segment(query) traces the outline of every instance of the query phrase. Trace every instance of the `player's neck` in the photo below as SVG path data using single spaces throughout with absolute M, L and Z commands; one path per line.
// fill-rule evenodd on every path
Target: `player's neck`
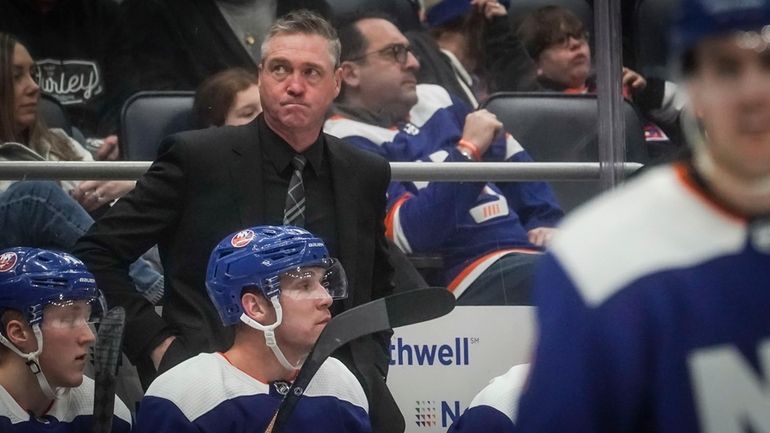
M 248 332 L 248 334 L 238 333 L 232 347 L 224 354 L 231 364 L 248 375 L 263 383 L 269 383 L 278 380 L 292 381 L 297 371 L 287 369 L 280 363 L 273 352 L 265 343 L 264 335 L 260 332 Z M 297 362 L 297 357 L 291 353 L 284 352 L 284 354 L 290 362 Z
M 51 406 L 52 400 L 43 393 L 35 377 L 21 358 L 9 354 L 7 360 L 0 365 L 0 384 L 25 411 L 31 412 L 37 416 L 41 416 L 45 414 Z
M 770 175 L 760 179 L 747 179 L 736 174 L 715 161 L 705 149 L 700 152 L 696 152 L 693 162 L 697 171 L 713 194 L 732 208 L 749 217 L 766 215 L 770 214 Z

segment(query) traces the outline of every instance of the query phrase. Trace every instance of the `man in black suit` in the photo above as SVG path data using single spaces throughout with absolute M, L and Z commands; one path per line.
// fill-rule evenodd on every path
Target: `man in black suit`
M 187 132 L 169 137 L 164 145 L 169 150 L 159 157 L 139 181 L 134 191 L 123 197 L 78 243 L 75 250 L 93 272 L 111 305 L 122 305 L 128 310 L 124 350 L 140 371 L 145 387 L 156 371 L 161 372 L 201 352 L 220 351 L 232 345 L 232 328 L 223 328 L 204 286 L 206 265 L 211 250 L 226 234 L 257 224 L 283 224 L 288 188 L 295 175 L 292 162 L 299 154 L 307 161 L 301 171 L 306 199 L 304 218 L 306 228 L 322 237 L 332 255 L 339 257 L 347 272 L 352 292 L 342 305 L 336 305 L 337 312 L 391 293 L 392 267 L 388 261 L 384 227 L 385 194 L 390 176 L 387 161 L 321 133 L 324 115 L 340 89 L 339 62 L 340 45 L 334 29 L 321 18 L 307 11 L 291 13 L 272 26 L 262 47 L 263 56 L 260 66 L 260 91 L 264 112 L 253 123 L 240 127 L 227 127 Z M 389 335 L 381 335 L 358 341 L 338 356 L 357 374 L 367 392 L 374 431 L 404 431 L 403 419 L 383 380 L 387 370 Z M 166 295 L 162 318 L 134 289 L 127 275 L 128 264 L 157 242 L 166 273 Z

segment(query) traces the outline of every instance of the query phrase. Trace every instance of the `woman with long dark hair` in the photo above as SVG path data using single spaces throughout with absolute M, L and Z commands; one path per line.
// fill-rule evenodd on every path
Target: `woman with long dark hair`
M 133 182 L 125 181 L 52 182 L 48 181 L 0 181 L 0 247 L 25 246 L 48 248 L 69 251 L 77 240 L 93 224 L 93 218 L 86 212 L 108 203 L 133 188 Z M 39 87 L 35 81 L 34 72 L 34 62 L 25 47 L 12 36 L 0 32 L 0 161 L 67 161 L 92 160 L 90 153 L 61 129 L 48 129 L 38 114 Z M 151 268 L 143 259 L 132 265 L 132 276 L 138 288 L 156 300 L 162 291 L 163 277 Z

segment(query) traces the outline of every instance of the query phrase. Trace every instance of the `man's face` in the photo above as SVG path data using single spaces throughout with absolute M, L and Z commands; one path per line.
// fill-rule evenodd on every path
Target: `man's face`
M 259 89 L 263 108 L 268 124 L 278 132 L 314 129 L 320 132 L 328 108 L 340 90 L 339 72 L 335 70 L 327 39 L 317 35 L 294 34 L 274 36 L 266 46 L 260 69 Z
M 569 88 L 578 88 L 583 87 L 590 73 L 591 65 L 591 52 L 585 37 L 577 38 L 570 36 L 562 42 L 554 44 L 542 51 L 537 60 L 537 70 L 538 76 L 543 77 Z
M 411 108 L 417 103 L 416 85 L 417 81 L 416 74 L 419 69 L 419 63 L 415 56 L 409 51 L 401 59 L 403 63 L 398 60 L 396 53 L 409 45 L 407 38 L 392 24 L 386 20 L 380 19 L 363 19 L 356 24 L 366 41 L 366 56 L 359 60 L 352 62 L 358 73 L 354 83 L 365 106 L 370 110 L 377 112 L 383 112 L 397 117 L 406 116 Z
M 34 71 L 34 62 L 25 47 L 20 44 L 15 45 L 12 69 L 14 88 L 14 119 L 16 126 L 18 132 L 22 131 L 32 126 L 36 120 L 38 101 L 40 93 L 40 89 L 33 77 Z
M 283 322 L 276 330 L 279 346 L 293 351 L 298 354 L 307 354 L 312 348 L 326 324 L 331 318 L 330 307 L 332 303 L 332 297 L 321 283 L 325 274 L 325 269 L 319 267 L 305 268 L 282 275 L 280 280 L 281 288 L 280 300 L 283 311 Z
M 89 346 L 94 342 L 95 336 L 88 323 L 91 313 L 91 306 L 84 301 L 80 301 L 64 306 L 48 305 L 44 310 L 44 317 L 41 327 L 43 339 L 43 350 L 40 356 L 41 367 L 50 385 L 54 387 L 76 387 L 82 383 L 83 371 L 86 365 Z
M 755 180 L 770 175 L 770 48 L 758 51 L 741 47 L 736 38 L 726 37 L 702 42 L 696 50 L 697 68 L 690 82 L 690 94 L 695 111 L 705 128 L 708 139 L 708 148 L 716 164 L 740 179 Z

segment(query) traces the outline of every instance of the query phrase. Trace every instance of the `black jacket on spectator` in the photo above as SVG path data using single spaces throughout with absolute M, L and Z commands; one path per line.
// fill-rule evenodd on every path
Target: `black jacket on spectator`
M 117 65 L 124 73 L 121 94 L 123 99 L 140 90 L 194 90 L 203 80 L 217 72 L 233 67 L 243 67 L 256 73 L 257 66 L 232 31 L 224 17 L 213 0 L 125 0 L 121 6 L 123 13 L 123 21 L 121 27 L 121 40 L 117 50 Z M 283 15 L 291 10 L 303 7 L 328 16 L 328 7 L 324 0 L 279 0 L 277 4 L 277 16 Z
M 487 73 L 486 79 L 489 93 L 505 91 L 535 91 L 540 89 L 536 74 L 536 67 L 516 34 L 507 17 L 495 17 L 488 24 L 485 40 L 485 66 Z M 420 69 L 418 73 L 418 82 L 441 85 L 453 95 L 460 98 L 470 106 L 474 107 L 478 105 L 470 100 L 458 81 L 450 61 L 427 31 L 409 31 L 406 35 L 415 54 L 420 62 Z
M 107 55 L 111 48 L 110 41 L 118 19 L 118 5 L 112 0 L 59 0 L 52 10 L 44 14 L 35 9 L 30 0 L 2 0 L 0 11 L 0 31 L 12 34 L 24 44 L 38 65 L 39 80 L 42 91 L 56 98 L 65 108 L 72 123 L 89 136 L 101 136 L 114 131 L 114 122 L 102 116 L 110 102 L 108 94 L 114 85 L 107 73 Z

